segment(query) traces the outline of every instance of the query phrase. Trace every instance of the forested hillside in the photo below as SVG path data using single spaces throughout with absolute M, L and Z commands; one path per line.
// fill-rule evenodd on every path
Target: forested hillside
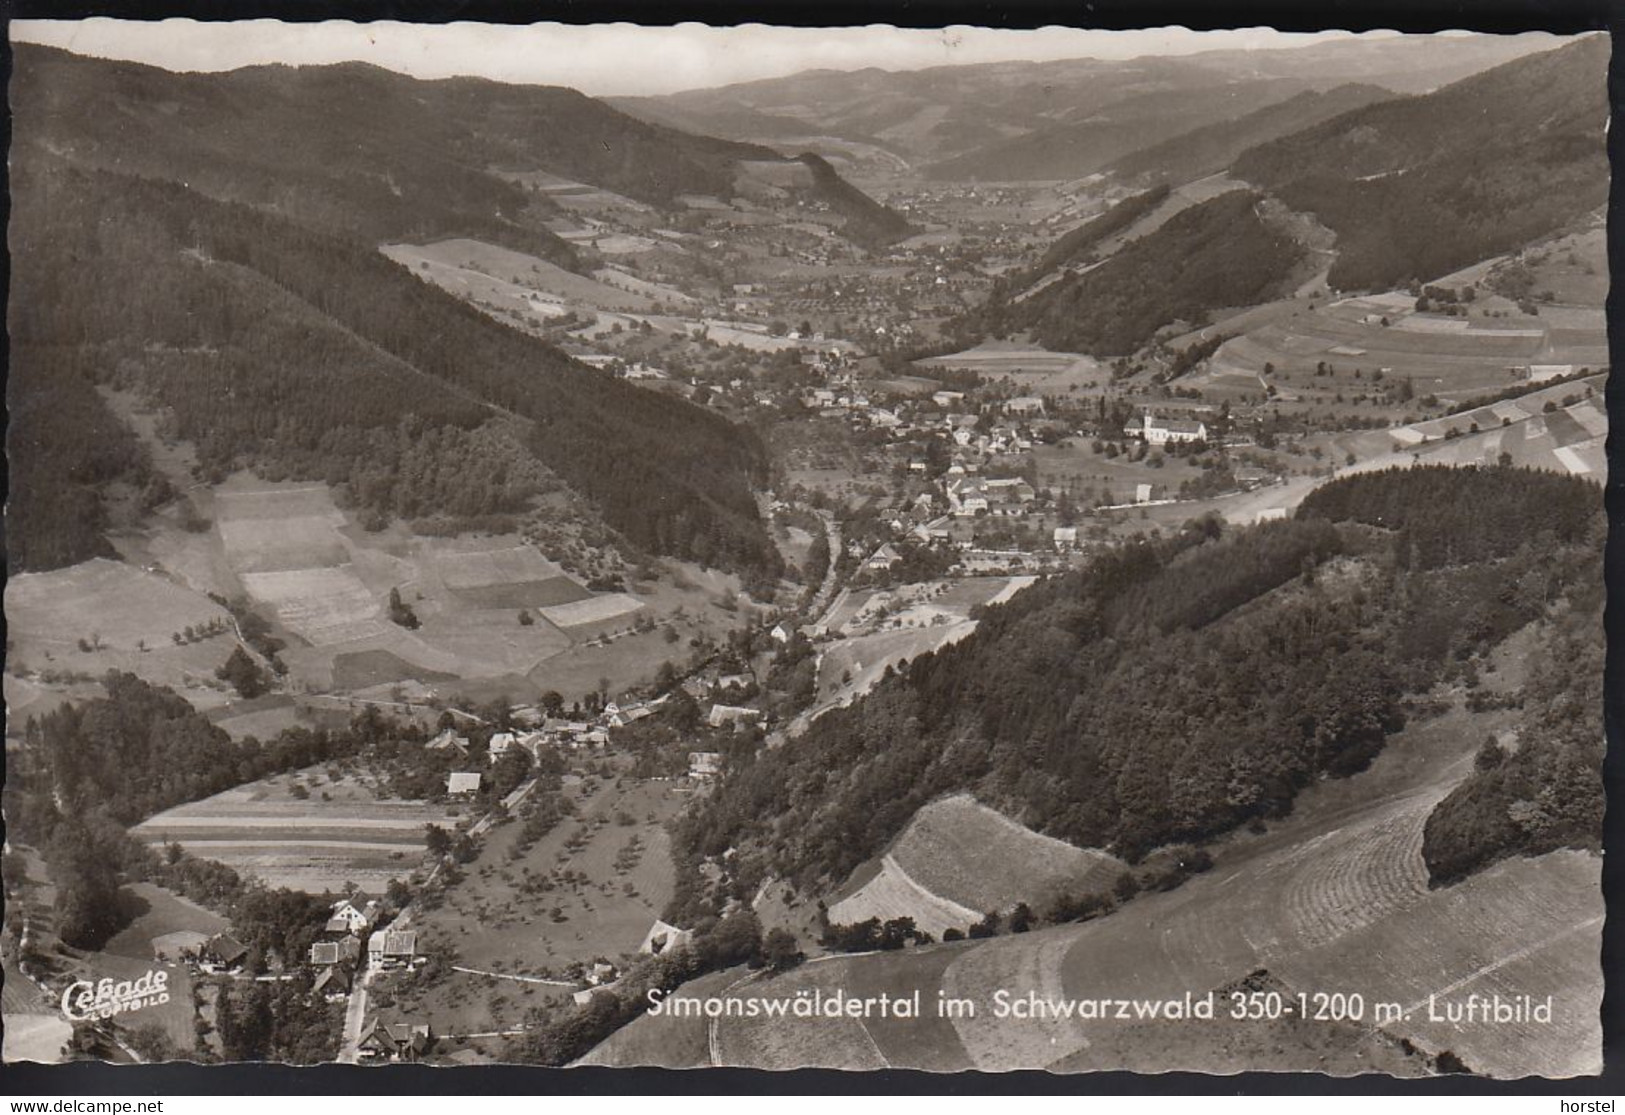
M 1603 828 L 1604 799 L 1599 783 L 1604 754 L 1603 709 L 1604 652 L 1600 598 L 1594 606 L 1576 608 L 1548 635 L 1531 663 L 1531 677 L 1519 695 L 1522 705 L 1519 729 L 1511 740 L 1485 739 L 1477 757 L 1474 773 L 1435 809 L 1425 829 L 1423 851 L 1434 884 L 1454 882 L 1503 858 L 1515 855 L 1538 855 L 1561 847 L 1598 848 Z
M 786 156 L 765 147 L 695 135 L 641 121 L 572 89 L 461 78 L 424 82 L 362 63 L 298 67 L 266 66 L 219 73 L 178 74 L 147 66 L 87 58 L 24 43 L 16 48 L 12 93 L 19 143 L 43 147 L 77 164 L 184 183 L 206 196 L 264 206 L 318 227 L 338 229 L 374 243 L 466 237 L 484 239 L 574 267 L 575 251 L 543 225 L 556 211 L 544 195 L 525 188 L 513 175 L 540 170 L 607 189 L 654 206 L 670 206 L 680 194 L 731 196 L 738 161 L 785 161 Z M 843 190 L 835 205 L 859 191 L 829 172 Z
M 1143 89 L 1137 82 L 1129 85 L 1126 96 L 1106 104 L 1081 103 L 1074 112 L 1076 119 L 1042 122 L 1028 134 L 989 144 L 926 168 L 935 179 L 1003 181 L 1026 180 L 1067 180 L 1101 172 L 1119 158 L 1187 131 L 1237 118 L 1305 91 L 1314 82 L 1303 78 L 1246 78 L 1224 82 L 1202 81 L 1198 71 L 1164 88 Z
M 1059 267 L 1091 262 L 1094 250 L 1109 238 L 1123 232 L 1167 200 L 1171 190 L 1167 184 L 1160 184 L 1149 189 L 1122 199 L 1097 216 L 1062 235 L 1045 253 L 1028 279 L 1032 281 Z
M 1211 310 L 1260 302 L 1275 293 L 1304 252 L 1290 237 L 1259 215 L 1260 194 L 1237 189 L 1179 212 L 1154 231 L 1126 245 L 1097 267 L 1056 281 L 1020 303 L 994 300 L 972 317 L 971 328 L 997 336 L 1011 330 L 1029 330 L 1047 348 L 1109 356 L 1128 354 L 1150 340 L 1158 330 L 1176 321 L 1204 323 Z M 1116 209 L 1098 219 L 1113 223 Z
M 1605 81 L 1610 45 L 1606 36 L 1592 35 L 1559 49 L 1510 62 L 1429 94 L 1381 102 L 1248 151 L 1237 160 L 1231 173 L 1273 193 L 1294 210 L 1311 212 L 1337 233 L 1338 258 L 1328 279 L 1335 288 L 1354 289 L 1400 285 L 1410 279 L 1427 280 L 1518 247 L 1566 224 L 1606 202 L 1609 169 L 1602 131 L 1608 115 Z
M 45 359 L 13 348 L 7 380 L 9 488 L 6 516 L 8 570 L 13 573 L 56 568 L 115 553 L 103 534 L 107 518 L 101 493 L 107 483 L 125 477 L 146 487 L 152 475 L 135 436 L 108 411 L 79 352 L 69 349 L 55 352 Z
M 799 160 L 811 170 L 816 193 L 827 201 L 831 208 L 845 216 L 844 234 L 855 242 L 873 247 L 888 244 L 911 234 L 913 229 L 901 215 L 875 201 L 841 178 L 828 161 L 811 152 L 800 154 Z
M 1107 170 L 1126 179 L 1143 176 L 1153 179 L 1181 183 L 1224 170 L 1244 151 L 1283 136 L 1289 135 L 1358 108 L 1394 97 L 1391 91 L 1372 85 L 1352 83 L 1324 91 L 1310 90 L 1236 118 L 1201 126 L 1164 142 L 1140 149 L 1114 162 Z
M 543 342 L 495 322 L 351 238 L 320 233 L 257 209 L 209 200 L 181 186 L 67 168 L 51 158 L 14 163 L 13 276 L 30 297 L 12 306 L 12 355 L 39 411 L 50 413 L 61 381 L 64 405 L 96 413 L 76 376 L 136 390 L 161 409 L 164 433 L 194 442 L 206 479 L 251 466 L 267 478 L 325 479 L 356 505 L 381 516 L 476 515 L 519 510 L 557 477 L 588 498 L 609 525 L 646 551 L 772 571 L 779 559 L 758 521 L 751 485 L 765 465 L 756 437 L 711 412 L 588 369 Z M 29 467 L 64 478 L 37 491 L 14 489 L 15 510 L 45 528 L 63 517 L 45 501 L 71 483 L 83 489 L 128 463 L 72 439 L 49 443 L 25 412 L 12 426 L 12 443 L 43 450 L 29 456 Z M 81 523 L 32 534 L 26 556 L 13 551 L 13 566 L 38 568 L 88 556 L 95 548 Z
M 1295 520 L 1236 530 L 1201 521 L 1170 538 L 1146 540 L 1102 555 L 1084 570 L 1048 579 L 985 614 L 975 635 L 891 673 L 868 698 L 818 718 L 804 735 L 732 771 L 680 834 L 692 857 L 715 856 L 735 847 L 734 872 L 746 883 L 771 871 L 810 885 L 840 879 L 888 843 L 923 803 L 964 790 L 1042 832 L 1134 860 L 1163 843 L 1205 840 L 1251 820 L 1282 816 L 1309 782 L 1362 769 L 1406 718 L 1406 700 L 1447 677 L 1472 687 L 1474 658 L 1531 621 L 1600 591 L 1601 506 L 1595 486 L 1575 478 L 1511 469 L 1462 470 L 1415 468 L 1333 482 L 1307 501 Z M 1572 795 L 1600 795 L 1596 780 L 1567 788 Z

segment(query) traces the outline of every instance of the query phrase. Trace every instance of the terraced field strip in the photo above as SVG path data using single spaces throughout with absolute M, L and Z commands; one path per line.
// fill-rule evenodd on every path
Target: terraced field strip
M 1428 874 L 1421 852 L 1424 826 L 1436 800 L 1431 796 L 1360 827 L 1354 836 L 1311 860 L 1301 861 L 1283 889 L 1281 900 L 1293 933 L 1302 945 L 1312 948 L 1420 902 L 1428 894 Z
M 349 568 L 329 568 L 308 568 L 271 572 L 245 572 L 239 576 L 252 596 L 273 608 L 282 624 L 320 647 L 384 634 L 387 630 L 380 618 L 381 604 Z
M 1433 1051 L 1452 1050 L 1476 1071 L 1502 1076 L 1534 1074 L 1559 1076 L 1597 1071 L 1601 1058 L 1600 1001 L 1602 990 L 1600 860 L 1587 852 L 1563 851 L 1536 858 L 1504 861 L 1455 886 L 1430 893 L 1425 901 L 1319 948 L 1283 960 L 1276 966 L 1287 979 L 1306 987 L 1342 987 L 1403 1005 L 1408 1014 L 1384 1027 Z M 1538 1001 L 1554 997 L 1552 1023 L 1457 1024 L 1427 1018 L 1428 996 L 1458 1000 L 1476 992 L 1480 997 L 1531 995 Z M 1522 1026 L 1514 1037 L 1506 1027 Z
M 388 842 L 347 839 L 329 833 L 330 839 L 316 837 L 294 841 L 279 841 L 269 842 L 245 836 L 239 839 L 210 837 L 185 839 L 181 842 L 187 850 L 197 852 L 207 858 L 222 858 L 208 853 L 233 853 L 239 855 L 296 855 L 312 849 L 342 851 L 347 853 L 372 852 L 390 853 L 417 846 L 422 840 Z
M 633 614 L 645 607 L 641 602 L 626 594 L 614 593 L 541 609 L 542 615 L 550 622 L 562 628 L 575 627 L 607 622 Z

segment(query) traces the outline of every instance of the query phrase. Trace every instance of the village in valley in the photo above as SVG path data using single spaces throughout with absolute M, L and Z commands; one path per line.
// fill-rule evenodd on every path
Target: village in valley
M 1251 186 L 1222 167 L 1187 178 L 1108 168 L 1010 181 L 924 172 L 900 155 L 904 125 L 883 141 L 810 132 L 795 143 L 817 155 L 736 158 L 727 187 L 652 202 L 563 166 L 479 167 L 526 205 L 527 239 L 378 234 L 374 263 L 457 323 L 567 355 L 573 390 L 633 391 L 755 445 L 747 507 L 680 514 L 637 539 L 634 510 L 532 455 L 555 434 L 502 389 L 439 428 L 410 416 L 376 434 L 390 464 L 331 466 L 326 441 L 280 426 L 257 458 L 187 435 L 163 371 L 96 373 L 86 391 L 142 465 L 105 481 L 104 546 L 14 569 L 6 590 L 7 813 L 16 835 L 4 854 L 7 1058 L 473 1064 L 577 1061 L 613 1031 L 632 1035 L 586 1063 L 659 1062 L 627 1006 L 667 980 L 713 985 L 866 952 L 841 934 L 868 921 L 923 969 L 992 905 L 992 924 L 1039 899 L 979 881 L 935 884 L 913 864 L 978 840 L 1053 868 L 1056 902 L 1085 881 L 1113 903 L 1179 885 L 1198 856 L 1156 849 L 1139 866 L 1055 840 L 966 795 L 938 797 L 880 854 L 821 890 L 764 866 L 803 837 L 779 830 L 753 850 L 706 826 L 705 803 L 932 655 L 949 655 L 1011 599 L 1141 548 L 1291 519 L 1309 495 L 1341 479 L 1424 465 L 1531 470 L 1593 480 L 1604 474 L 1607 267 L 1600 205 L 1478 260 L 1401 282 L 1335 286 L 1330 231 L 1304 214 L 1256 202 L 1260 222 L 1298 250 L 1280 283 L 1171 314 L 1128 344 L 1064 344 L 1053 331 L 1069 312 L 1023 315 Z M 52 1004 L 75 981 L 136 977 L 168 972 L 167 1001 L 101 1019 L 64 1019 Z M 386 490 L 398 475 L 449 490 L 454 454 L 493 496 L 480 505 Z M 185 243 L 170 254 L 210 282 L 249 266 Z M 723 539 L 754 512 L 764 551 L 742 561 Z M 141 347 L 178 366 L 218 355 L 165 342 Z M 630 460 L 667 435 L 652 426 L 609 447 Z M 685 1034 L 693 1063 L 718 1056 L 716 1030 Z M 1470 710 L 1509 739 L 1511 700 Z M 63 836 L 56 809 L 90 816 L 82 836 Z M 818 192 L 831 165 L 851 192 Z M 749 1050 L 736 1063 L 772 1064 L 775 1050 Z M 106 773 L 132 753 L 128 787 Z M 1326 576 L 1354 582 L 1353 556 Z M 410 456 L 430 442 L 445 460 Z

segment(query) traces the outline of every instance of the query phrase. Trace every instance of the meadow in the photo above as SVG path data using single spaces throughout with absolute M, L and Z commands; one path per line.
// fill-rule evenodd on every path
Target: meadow
M 386 984 L 397 1006 L 427 1013 L 448 1033 L 484 1033 L 520 1025 L 528 1007 L 564 1001 L 573 989 L 508 977 L 559 979 L 570 965 L 633 955 L 672 894 L 673 869 L 665 824 L 689 799 L 676 782 L 569 777 L 564 792 L 577 800 L 578 811 L 528 848 L 519 848 L 520 823 L 501 823 L 486 834 L 480 854 L 446 890 L 444 900 L 418 912 L 414 920 L 428 951 L 455 952 L 454 964 L 498 976 L 448 971 L 429 984 L 403 974 Z M 487 1058 L 496 1051 L 483 1040 L 472 1045 Z
M 947 928 L 967 929 L 989 911 L 1009 912 L 1019 901 L 1042 913 L 1057 896 L 1107 892 L 1127 866 L 1111 855 L 1075 847 L 1034 832 L 965 795 L 954 795 L 921 808 L 882 858 L 878 872 L 866 864 L 842 889 L 846 896 L 830 906 L 831 921 L 852 925 L 876 916 L 883 921 L 903 916 L 913 916 L 918 925 L 939 938 Z

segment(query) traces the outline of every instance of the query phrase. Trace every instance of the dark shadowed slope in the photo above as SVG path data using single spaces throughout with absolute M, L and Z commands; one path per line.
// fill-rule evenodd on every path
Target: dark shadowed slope
M 349 501 L 383 518 L 443 515 L 467 518 L 522 511 L 561 479 L 593 504 L 606 522 L 642 549 L 740 567 L 775 569 L 776 553 L 760 525 L 751 488 L 766 463 L 755 437 L 712 412 L 589 369 L 540 340 L 500 324 L 406 271 L 360 240 L 311 230 L 259 209 L 212 200 L 181 186 L 65 167 L 53 157 L 14 161 L 13 277 L 27 298 L 12 300 L 13 362 L 25 365 L 26 399 L 14 399 L 12 442 L 64 466 L 66 478 L 91 487 L 128 462 L 80 452 L 57 462 L 78 440 L 56 446 L 26 420 L 60 404 L 75 415 L 94 408 L 79 379 L 136 390 L 163 413 L 169 432 L 196 445 L 203 479 L 219 479 L 236 467 L 253 467 L 268 477 L 327 480 Z M 28 553 L 30 567 L 76 559 L 85 541 Z
M 47 48 L 19 45 L 11 92 L 19 144 L 37 145 L 77 164 L 178 181 L 213 197 L 269 207 L 308 224 L 339 229 L 377 243 L 463 236 L 491 241 L 573 266 L 572 249 L 543 226 L 552 205 L 502 172 L 544 171 L 663 207 L 682 195 L 732 196 L 738 163 L 745 160 L 787 161 L 773 149 L 695 135 L 638 120 L 573 89 L 512 85 L 471 78 L 421 81 L 361 63 L 307 67 L 257 67 L 223 73 L 179 74 L 152 67 L 86 58 Z M 844 195 L 858 192 L 837 178 Z
M 1430 94 L 1375 104 L 1246 152 L 1236 161 L 1232 174 L 1269 191 L 1294 209 L 1310 212 L 1338 234 L 1338 259 L 1329 276 L 1332 285 L 1345 289 L 1369 288 L 1434 277 L 1525 244 L 1596 208 L 1606 200 L 1609 169 L 1602 135 L 1607 116 L 1605 76 L 1610 47 L 1607 38 L 1596 34 L 1555 50 L 1513 61 Z

